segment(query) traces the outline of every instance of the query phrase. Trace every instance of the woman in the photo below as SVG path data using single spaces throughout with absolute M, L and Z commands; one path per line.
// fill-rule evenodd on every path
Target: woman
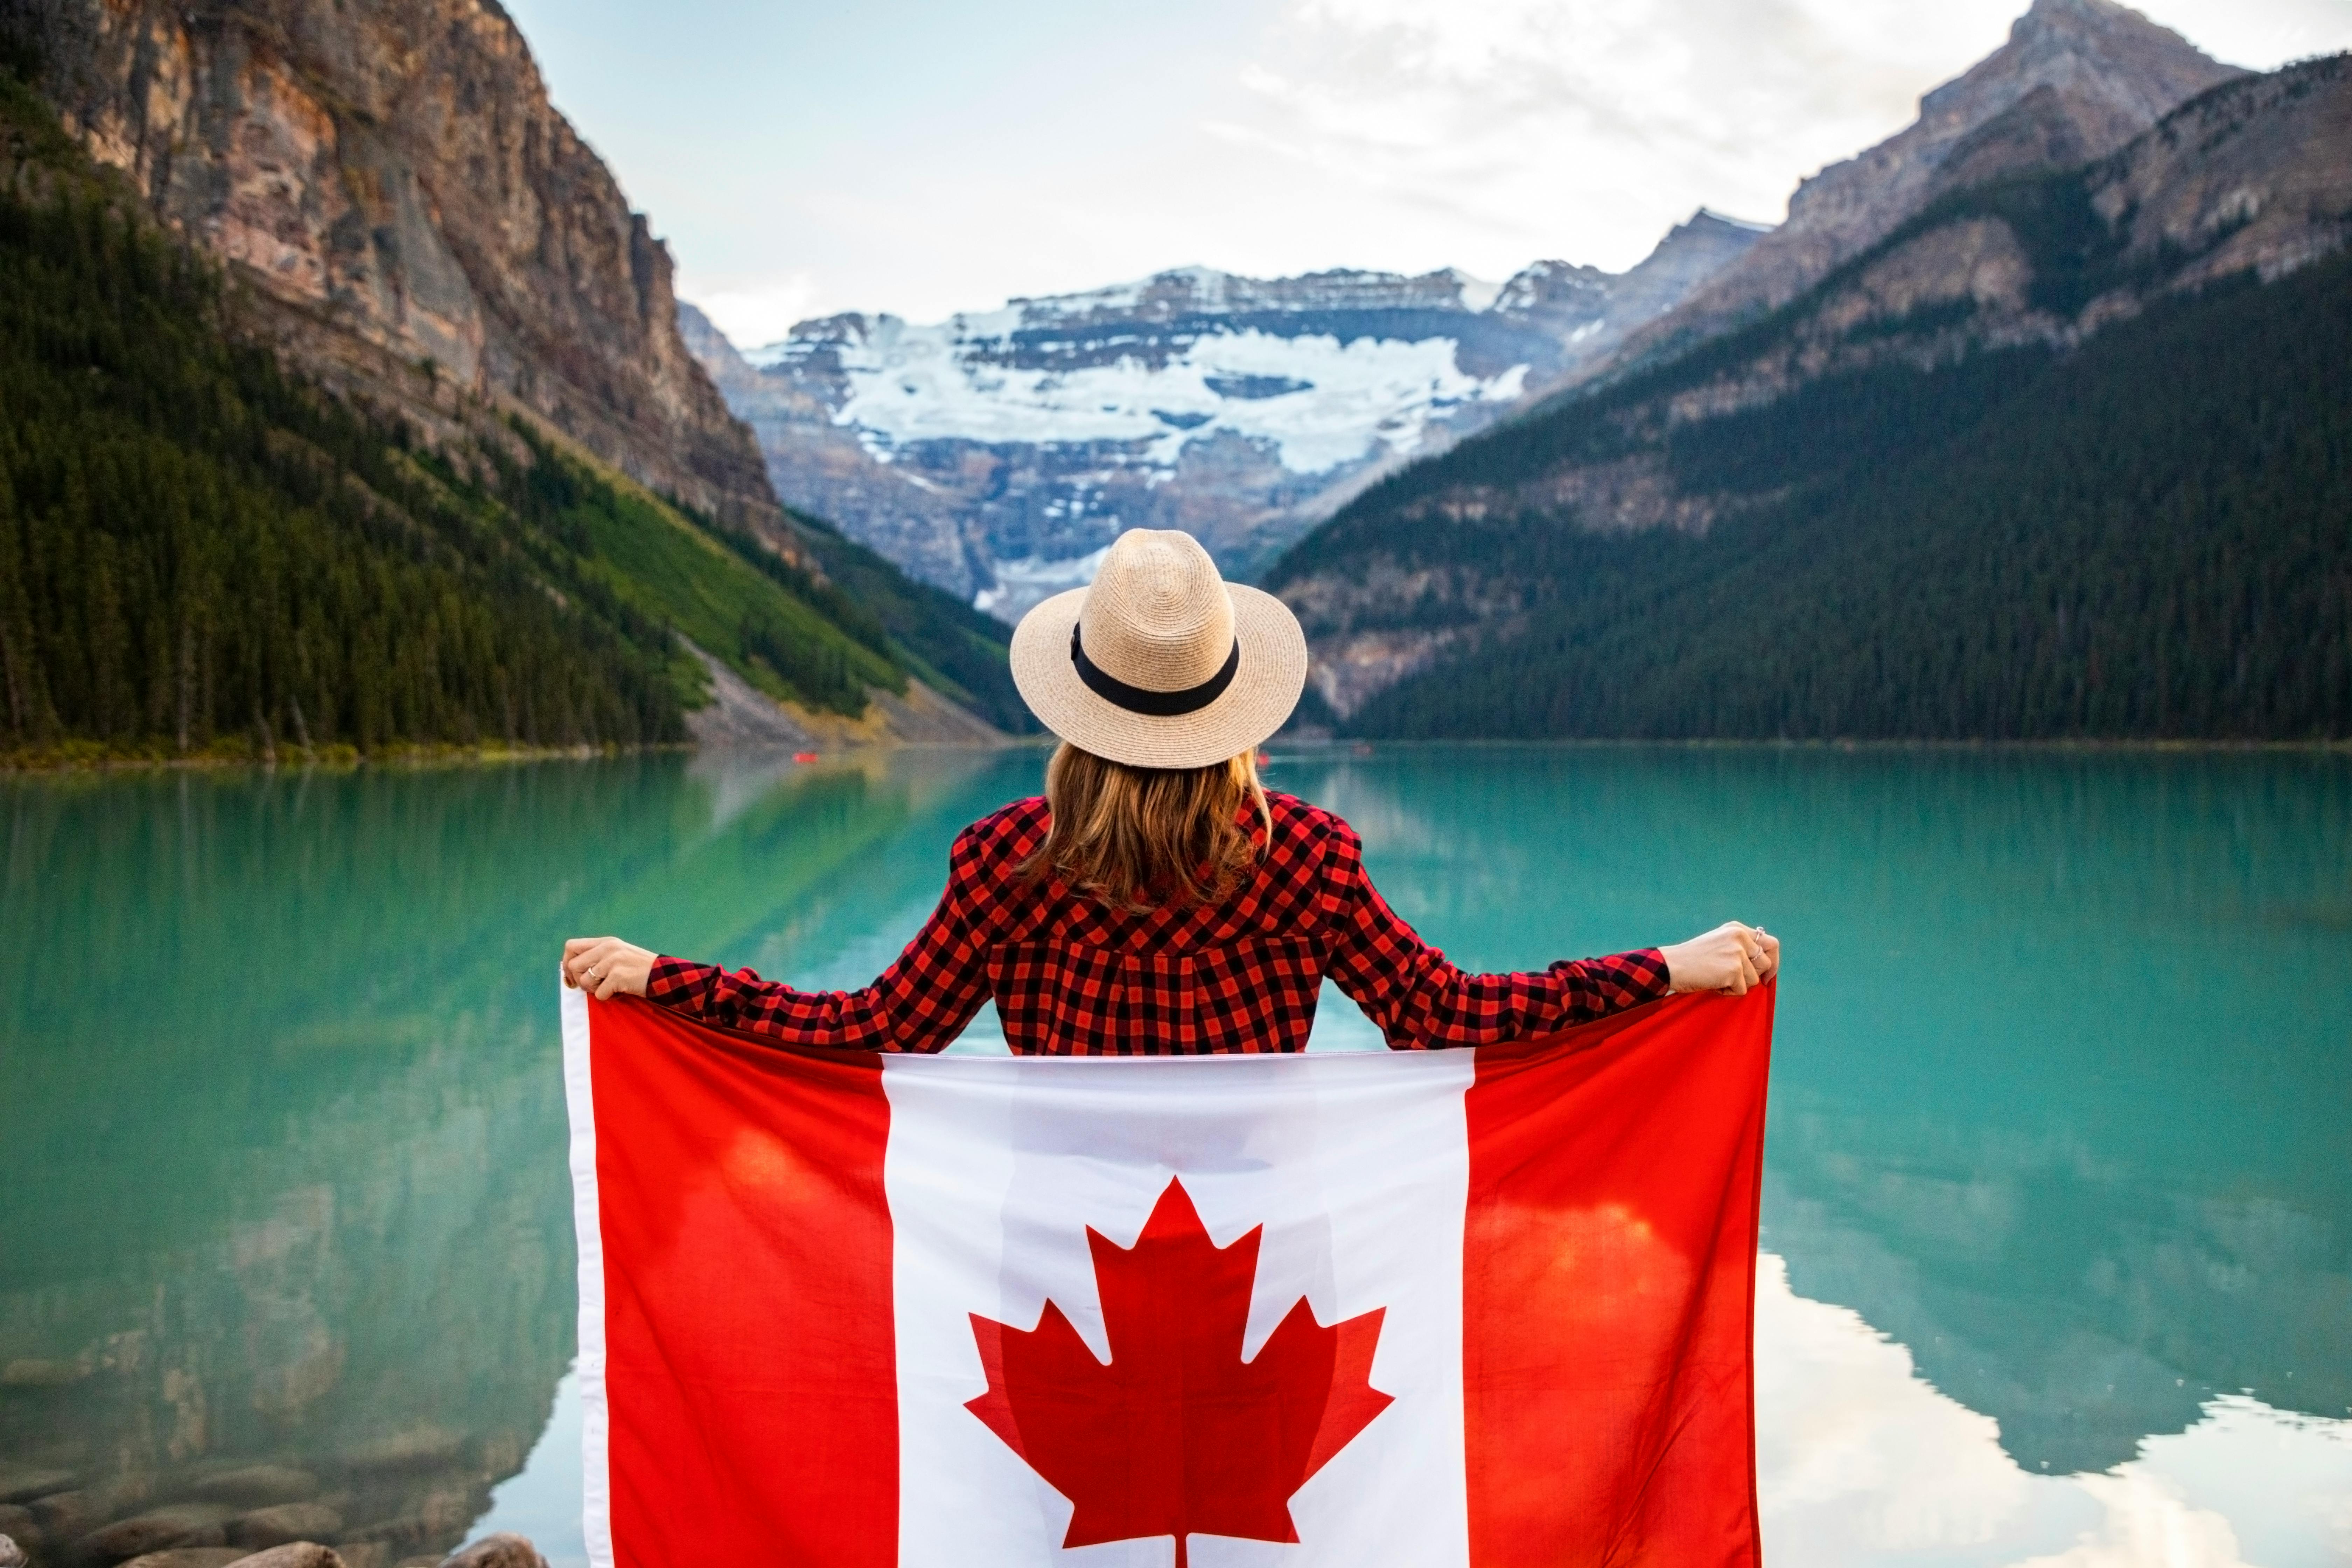
M 1400 1049 L 1475 1046 L 1548 1034 L 1679 991 L 1743 992 L 1777 972 L 1779 942 L 1736 921 L 1679 945 L 1555 964 L 1540 973 L 1465 974 L 1391 911 L 1364 873 L 1358 837 L 1335 814 L 1260 787 L 1252 757 L 1296 706 L 1308 663 L 1302 630 L 1286 607 L 1264 592 L 1223 584 L 1208 554 L 1186 533 L 1132 530 L 1113 544 L 1093 584 L 1039 604 L 1016 628 L 1010 660 L 1022 697 L 1063 742 L 1048 765 L 1046 795 L 1006 806 L 966 828 L 954 844 L 946 894 L 924 929 L 875 984 L 856 993 L 810 993 L 598 937 L 566 942 L 564 978 L 603 998 L 633 994 L 697 1019 L 800 1045 L 939 1051 L 993 997 L 1012 1050 L 1030 1055 L 1297 1051 L 1307 1045 L 1321 980 L 1333 979 Z

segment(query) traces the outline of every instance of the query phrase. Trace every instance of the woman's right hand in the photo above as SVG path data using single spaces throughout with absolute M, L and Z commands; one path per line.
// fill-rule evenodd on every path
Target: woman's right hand
M 1667 964 L 1672 990 L 1677 994 L 1708 991 L 1736 996 L 1776 975 L 1780 959 L 1780 942 L 1762 930 L 1731 921 L 1706 933 L 1660 950 Z

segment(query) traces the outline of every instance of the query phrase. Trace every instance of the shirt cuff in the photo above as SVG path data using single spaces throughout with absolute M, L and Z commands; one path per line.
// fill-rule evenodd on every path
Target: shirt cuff
M 719 971 L 716 966 L 667 956 L 657 956 L 650 968 L 645 994 L 647 1001 L 681 1012 L 699 1015 Z
M 1672 993 L 1670 970 L 1660 950 L 1654 948 L 1616 954 L 1591 962 L 1591 968 L 1600 971 L 1601 989 L 1607 1012 L 1620 1011 L 1665 997 Z
M 1630 966 L 1640 973 L 1639 986 L 1643 1002 L 1663 998 L 1672 994 L 1670 968 L 1660 949 L 1651 947 L 1623 955 Z

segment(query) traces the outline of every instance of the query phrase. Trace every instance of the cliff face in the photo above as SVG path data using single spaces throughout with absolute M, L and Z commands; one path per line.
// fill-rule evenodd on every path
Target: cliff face
M 415 370 L 429 360 L 429 381 L 530 413 L 646 484 L 736 522 L 772 529 L 779 516 L 752 438 L 730 414 L 677 331 L 670 258 L 596 155 L 552 105 L 520 31 L 492 0 L 30 0 L 24 14 L 43 58 L 45 87 L 69 131 L 99 160 L 129 174 L 162 221 L 207 248 L 256 287 L 262 326 L 297 363 L 331 384 L 383 401 L 415 400 Z

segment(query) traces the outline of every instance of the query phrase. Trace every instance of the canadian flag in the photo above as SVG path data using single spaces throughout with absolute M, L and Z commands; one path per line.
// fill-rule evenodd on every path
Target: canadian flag
M 1750 1352 L 1758 1198 L 1772 1002 L 1769 986 L 1740 999 L 1678 997 L 1540 1044 L 1471 1051 L 1068 1059 L 894 1056 L 793 1050 L 700 1026 L 645 1003 L 562 995 L 580 1257 L 580 1379 L 586 1415 L 587 1544 L 595 1568 L 763 1563 L 919 1568 L 1443 1568 L 1455 1564 L 1757 1564 Z

